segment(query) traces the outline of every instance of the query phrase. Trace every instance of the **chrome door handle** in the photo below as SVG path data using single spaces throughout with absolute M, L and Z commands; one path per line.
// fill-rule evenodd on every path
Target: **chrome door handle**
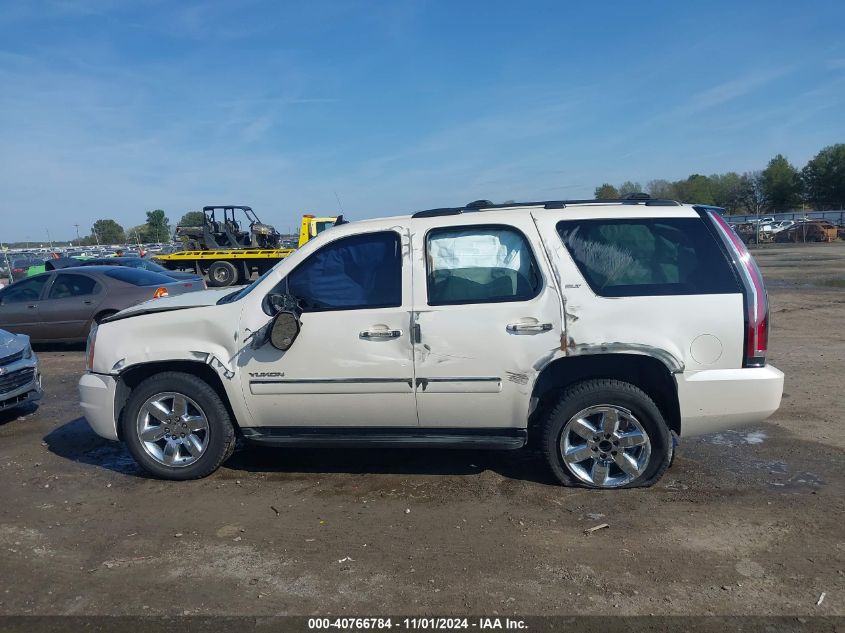
M 402 334 L 402 330 L 367 330 L 359 333 L 359 337 L 365 339 L 391 339 L 400 337 Z
M 542 332 L 551 330 L 553 327 L 552 323 L 523 323 L 519 322 L 506 325 L 506 331 L 511 333 L 530 332 Z

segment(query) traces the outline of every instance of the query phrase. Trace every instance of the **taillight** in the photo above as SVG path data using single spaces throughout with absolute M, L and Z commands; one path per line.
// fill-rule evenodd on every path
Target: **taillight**
M 155 290 L 155 291 L 153 295 L 153 299 L 168 297 L 168 292 L 166 288 L 164 287 L 160 287 Z
M 745 348 L 743 362 L 743 367 L 761 367 L 765 365 L 768 337 L 768 301 L 762 275 L 754 259 L 740 238 L 728 225 L 718 212 L 706 212 L 712 219 L 729 251 L 736 262 L 743 283 L 746 317 Z

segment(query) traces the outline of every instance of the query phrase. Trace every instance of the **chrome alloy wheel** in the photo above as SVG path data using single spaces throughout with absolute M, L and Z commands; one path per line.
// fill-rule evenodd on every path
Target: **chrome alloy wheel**
M 622 486 L 642 475 L 648 465 L 651 453 L 651 443 L 642 425 L 629 410 L 613 405 L 596 405 L 578 412 L 567 422 L 562 431 L 560 441 L 561 456 L 568 470 L 580 480 L 591 485 L 608 488 Z
M 206 415 L 195 401 L 185 395 L 174 392 L 163 392 L 151 396 L 140 408 L 136 422 L 136 432 L 142 446 L 147 454 L 163 465 L 171 467 L 184 467 L 196 462 L 202 455 L 207 447 L 209 438 L 209 424 Z

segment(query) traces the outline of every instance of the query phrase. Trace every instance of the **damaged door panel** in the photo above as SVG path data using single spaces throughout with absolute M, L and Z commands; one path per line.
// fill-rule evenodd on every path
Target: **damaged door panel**
M 537 359 L 557 348 L 561 337 L 560 296 L 544 256 L 538 234 L 530 216 L 524 215 L 504 225 L 484 223 L 483 218 L 462 217 L 445 222 L 443 217 L 418 222 L 412 236 L 414 276 L 414 325 L 417 329 L 414 347 L 418 415 L 421 427 L 472 427 L 479 428 L 524 427 Z

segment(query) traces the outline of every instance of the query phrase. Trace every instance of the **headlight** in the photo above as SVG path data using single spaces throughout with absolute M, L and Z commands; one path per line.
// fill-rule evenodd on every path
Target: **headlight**
M 28 359 L 32 358 L 33 352 L 31 345 L 28 343 L 23 352 L 23 359 Z
M 93 371 L 96 337 L 98 328 L 96 324 L 94 324 L 89 333 L 86 344 L 86 369 L 89 371 Z

